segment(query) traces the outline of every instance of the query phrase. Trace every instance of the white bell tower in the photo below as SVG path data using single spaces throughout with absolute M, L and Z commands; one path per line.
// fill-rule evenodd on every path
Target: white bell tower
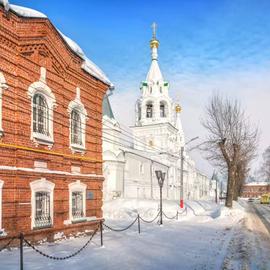
M 156 32 L 157 26 L 154 22 L 152 26 L 153 30 L 153 35 L 150 42 L 151 54 L 151 65 L 145 81 L 142 81 L 140 89 L 142 94 L 136 103 L 136 118 L 135 125 L 133 128 L 134 136 L 145 142 L 144 145 L 135 142 L 135 148 L 143 150 L 151 150 L 162 149 L 162 151 L 176 152 L 180 150 L 180 145 L 183 141 L 184 134 L 183 133 L 180 117 L 180 113 L 181 109 L 179 105 L 175 104 L 169 95 L 169 83 L 164 79 L 158 64 L 158 52 L 159 42 L 156 37 Z
M 172 123 L 174 119 L 173 110 L 173 104 L 171 99 L 168 94 L 169 84 L 168 82 L 164 80 L 158 64 L 158 52 L 159 42 L 156 38 L 156 30 L 157 26 L 154 22 L 152 26 L 153 30 L 153 34 L 152 38 L 150 42 L 151 53 L 152 59 L 150 68 L 147 75 L 146 80 L 142 82 L 140 88 L 141 92 L 141 96 L 136 105 L 136 126 L 158 123 L 170 122 Z

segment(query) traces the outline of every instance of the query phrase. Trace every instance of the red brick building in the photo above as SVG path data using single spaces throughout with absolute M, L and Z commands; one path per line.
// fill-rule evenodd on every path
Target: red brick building
M 243 185 L 242 190 L 242 197 L 247 198 L 256 198 L 261 196 L 261 195 L 266 193 L 270 193 L 270 185 L 269 183 L 261 182 L 254 182 L 250 183 Z
M 104 94 L 112 86 L 102 71 L 88 59 L 78 45 L 58 31 L 46 16 L 39 12 L 12 5 L 6 5 L 0 0 L 0 236 L 2 240 L 9 236 L 23 232 L 37 238 L 51 236 L 56 232 L 63 231 L 67 234 L 95 226 L 102 215 L 102 186 L 103 182 L 102 169 L 102 102 Z

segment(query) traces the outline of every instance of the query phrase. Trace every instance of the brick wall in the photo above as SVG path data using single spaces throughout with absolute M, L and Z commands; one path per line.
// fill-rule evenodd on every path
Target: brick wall
M 6 15 L 0 6 L 0 71 L 5 77 L 9 88 L 2 93 L 2 123 L 4 134 L 0 140 L 0 178 L 3 182 L 2 226 L 9 235 L 22 231 L 31 233 L 31 197 L 30 182 L 44 178 L 49 181 L 55 183 L 54 196 L 54 230 L 68 230 L 68 225 L 64 225 L 64 220 L 68 219 L 69 201 L 68 184 L 77 180 L 87 185 L 87 189 L 94 192 L 94 200 L 87 200 L 86 207 L 86 216 L 93 216 L 102 217 L 102 151 L 102 100 L 108 86 L 81 69 L 82 59 L 71 50 L 48 19 L 22 18 L 11 12 Z M 55 96 L 56 104 L 54 110 L 53 125 L 54 145 L 50 148 L 45 145 L 37 145 L 31 138 L 31 100 L 28 95 L 28 89 L 31 84 L 39 80 L 41 67 L 46 68 L 46 82 Z M 69 103 L 76 98 L 76 87 L 80 87 L 80 96 L 87 112 L 88 118 L 86 125 L 86 150 L 84 154 L 72 152 L 69 146 L 69 116 L 67 111 Z M 44 172 L 35 171 L 34 164 L 37 159 L 47 163 L 48 171 Z M 82 170 L 80 175 L 71 175 L 71 166 L 78 166 Z M 24 169 L 31 168 L 30 172 Z M 77 225 L 76 230 L 81 226 Z
M 270 185 L 244 185 L 242 189 L 242 192 L 241 196 L 247 198 L 255 198 L 261 196 L 261 195 L 266 193 L 270 193 Z

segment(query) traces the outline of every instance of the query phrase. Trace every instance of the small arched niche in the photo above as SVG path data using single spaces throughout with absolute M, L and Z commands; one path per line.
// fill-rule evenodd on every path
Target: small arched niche
M 146 118 L 152 118 L 153 116 L 153 103 L 151 102 L 147 102 L 146 105 Z

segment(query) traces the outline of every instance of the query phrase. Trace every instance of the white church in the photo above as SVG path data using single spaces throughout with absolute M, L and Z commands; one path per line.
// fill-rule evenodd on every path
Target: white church
M 205 199 L 209 199 L 209 187 L 210 180 L 196 169 L 195 163 L 189 156 L 185 149 L 185 138 L 181 122 L 181 109 L 180 105 L 174 102 L 169 95 L 169 84 L 164 78 L 159 67 L 158 60 L 158 52 L 159 42 L 156 38 L 155 28 L 154 26 L 153 36 L 150 42 L 151 54 L 151 65 L 145 81 L 142 80 L 140 90 L 141 94 L 135 105 L 135 113 L 136 117 L 135 124 L 128 130 L 122 127 L 114 116 L 109 101 L 109 96 L 105 97 L 103 103 L 103 174 L 105 178 L 103 193 L 105 201 L 118 198 L 159 199 L 159 188 L 155 173 L 156 170 L 160 170 L 166 173 L 163 189 L 164 198 L 170 200 L 180 200 L 180 195 L 181 183 L 180 179 L 181 171 L 181 147 L 184 147 L 183 182 L 184 200 L 189 199 L 198 200 Z

